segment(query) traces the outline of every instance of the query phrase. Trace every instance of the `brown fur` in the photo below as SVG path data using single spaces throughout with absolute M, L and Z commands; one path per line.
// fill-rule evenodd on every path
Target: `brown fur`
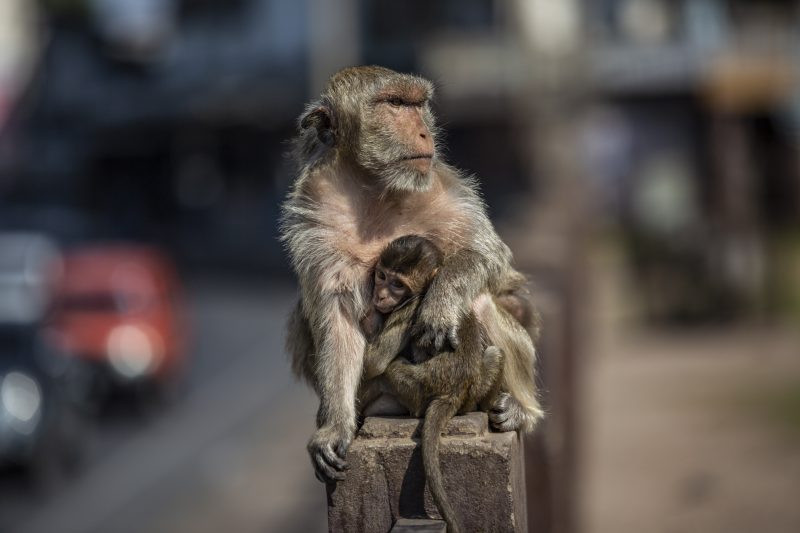
M 522 290 L 524 279 L 511 265 L 511 254 L 489 223 L 475 183 L 440 160 L 435 145 L 435 127 L 428 103 L 433 89 L 427 80 L 378 67 L 356 67 L 334 74 L 320 98 L 309 105 L 300 120 L 294 149 L 299 174 L 283 208 L 282 238 L 300 282 L 300 303 L 290 323 L 288 347 L 293 359 L 293 368 L 311 382 L 320 398 L 317 429 L 308 446 L 319 479 L 343 479 L 344 455 L 356 429 L 356 392 L 362 379 L 366 342 L 360 323 L 370 307 L 370 271 L 384 246 L 401 235 L 416 234 L 430 239 L 444 254 L 442 267 L 420 303 L 411 339 L 417 353 L 436 353 L 457 340 L 456 332 L 480 293 L 498 295 Z M 498 429 L 531 429 L 542 413 L 534 390 L 534 351 L 531 339 L 520 325 L 496 316 L 487 316 L 496 323 L 491 343 L 502 347 L 505 357 L 502 388 L 511 395 L 493 407 L 504 416 L 492 421 Z M 405 159 L 428 149 L 433 150 L 431 159 Z M 385 97 L 400 98 L 404 103 L 396 106 Z M 488 308 L 488 313 L 498 314 L 497 306 Z
M 473 410 L 483 403 L 498 381 L 502 366 L 502 353 L 495 347 L 488 347 L 485 332 L 475 313 L 470 311 L 460 323 L 458 348 L 441 352 L 419 364 L 412 364 L 400 357 L 391 361 L 378 379 L 377 385 L 394 396 L 413 416 L 424 417 L 422 444 L 423 465 L 432 495 L 451 532 L 461 531 L 457 518 L 445 490 L 439 460 L 440 436 L 450 419 L 456 414 Z M 389 316 L 384 330 L 377 332 L 377 337 L 367 346 L 366 359 L 369 365 L 386 360 L 402 351 L 409 339 L 409 334 L 419 303 L 419 297 L 436 274 L 439 256 L 431 251 L 432 243 L 414 235 L 393 240 L 380 256 L 379 263 L 392 272 L 402 271 L 410 273 L 415 287 L 407 286 L 404 300 L 399 300 Z M 376 384 L 368 384 L 365 389 L 375 391 Z

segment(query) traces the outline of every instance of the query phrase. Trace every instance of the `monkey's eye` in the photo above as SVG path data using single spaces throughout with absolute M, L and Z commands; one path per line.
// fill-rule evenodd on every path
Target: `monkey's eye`
M 386 101 L 392 106 L 395 107 L 399 107 L 403 105 L 404 105 L 404 101 L 399 97 L 395 96 L 391 96 L 393 97 L 389 97 Z
M 392 280 L 390 284 L 392 288 L 399 289 L 403 289 L 404 287 L 403 283 L 395 279 L 396 280 Z
M 384 272 L 380 270 L 378 270 L 377 269 L 376 274 L 377 279 L 381 280 L 385 280 L 386 276 Z

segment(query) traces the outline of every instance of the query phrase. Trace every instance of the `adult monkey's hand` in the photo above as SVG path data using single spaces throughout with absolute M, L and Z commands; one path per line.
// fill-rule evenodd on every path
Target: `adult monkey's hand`
M 320 376 L 315 387 L 320 397 L 320 405 L 317 415 L 317 429 L 307 446 L 317 478 L 324 482 L 332 482 L 344 479 L 344 472 L 347 468 L 345 457 L 356 430 L 356 393 L 361 377 L 365 342 L 358 325 L 342 299 L 347 300 L 346 296 L 327 295 L 318 308 L 327 319 L 329 329 L 320 332 L 315 370 Z
M 489 271 L 487 263 L 480 254 L 468 249 L 462 249 L 446 259 L 430 286 L 423 301 L 412 335 L 415 339 L 414 346 L 414 356 L 417 361 L 427 358 L 448 347 L 455 349 L 458 344 L 458 328 L 459 324 L 477 296 L 486 286 Z
M 323 482 L 340 481 L 344 479 L 348 465 L 344 458 L 351 442 L 353 437 L 352 432 L 342 430 L 341 426 L 323 426 L 316 431 L 307 445 L 307 449 L 311 458 L 317 479 Z

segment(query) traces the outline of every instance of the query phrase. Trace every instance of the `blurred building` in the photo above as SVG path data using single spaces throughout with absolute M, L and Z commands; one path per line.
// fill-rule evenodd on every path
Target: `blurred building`
M 276 238 L 279 205 L 293 174 L 284 153 L 303 103 L 320 91 L 328 75 L 347 65 L 373 63 L 426 75 L 437 84 L 436 106 L 449 161 L 479 177 L 491 216 L 505 232 L 523 268 L 533 274 L 545 317 L 542 369 L 551 410 L 546 429 L 531 446 L 529 484 L 536 513 L 530 522 L 550 531 L 572 531 L 577 478 L 575 409 L 585 292 L 581 258 L 590 235 L 607 225 L 619 229 L 646 313 L 652 319 L 691 322 L 768 316 L 790 308 L 800 318 L 800 169 L 799 2 L 786 0 L 421 0 L 343 0 L 0 0 L 0 228 L 44 231 L 66 244 L 99 238 L 147 241 L 169 248 L 186 271 L 213 268 L 285 272 L 284 255 Z
M 293 117 L 306 98 L 305 20 L 303 4 L 289 1 L 129 1 L 101 0 L 42 2 L 42 18 L 48 22 L 45 50 L 35 69 L 35 75 L 3 135 L 12 146 L 4 167 L 5 199 L 14 208 L 30 205 L 71 209 L 70 218 L 90 218 L 91 237 L 141 239 L 167 244 L 188 261 L 201 264 L 223 263 L 280 266 L 280 251 L 274 237 L 278 202 L 287 181 L 284 141 L 290 136 Z
M 586 13 L 595 45 L 587 48 L 586 63 L 596 108 L 590 114 L 586 133 L 588 166 L 602 169 L 594 178 L 630 234 L 634 264 L 644 283 L 647 307 L 654 317 L 691 319 L 760 314 L 772 307 L 769 285 L 776 253 L 769 238 L 796 227 L 800 210 L 800 178 L 797 159 L 800 92 L 798 83 L 798 2 L 785 1 L 764 2 L 705 0 L 672 2 L 648 1 L 591 2 Z M 662 287 L 673 287 L 668 295 Z
M 513 40 L 504 37 L 509 14 L 499 1 L 444 2 L 427 17 L 411 17 L 398 25 L 398 12 L 414 13 L 389 2 L 367 3 L 345 2 L 334 11 L 325 2 L 276 0 L 147 0 L 42 1 L 44 51 L 34 67 L 35 73 L 3 133 L 6 155 L 2 162 L 5 201 L 13 211 L 24 205 L 59 207 L 58 217 L 81 219 L 71 225 L 93 227 L 91 238 L 124 237 L 166 243 L 191 264 L 283 267 L 282 254 L 275 240 L 278 205 L 291 177 L 285 153 L 297 113 L 330 73 L 350 63 L 378 63 L 403 70 L 422 71 L 440 81 L 442 117 L 446 124 L 448 152 L 468 170 L 487 177 L 485 190 L 491 205 L 500 205 L 531 187 L 519 132 L 524 122 L 512 112 L 521 86 L 505 73 L 495 76 L 499 56 L 513 48 Z M 443 58 L 471 40 L 476 44 L 458 54 L 482 51 L 485 60 L 459 74 L 442 69 L 451 64 Z M 496 155 L 491 160 L 482 156 L 485 150 Z

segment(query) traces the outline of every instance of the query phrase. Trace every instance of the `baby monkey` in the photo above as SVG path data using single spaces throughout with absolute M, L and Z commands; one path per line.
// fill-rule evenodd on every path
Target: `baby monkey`
M 458 347 L 452 351 L 443 351 L 426 360 L 413 363 L 400 355 L 407 355 L 409 334 L 422 298 L 442 262 L 442 253 L 430 240 L 415 235 L 407 235 L 392 241 L 381 254 L 374 273 L 373 310 L 361 322 L 369 341 L 365 356 L 365 385 L 359 398 L 364 406 L 383 392 L 389 393 L 415 417 L 425 416 L 421 441 L 424 469 L 433 498 L 451 533 L 461 531 L 453 509 L 446 496 L 439 461 L 440 435 L 451 418 L 457 414 L 471 411 L 477 408 L 487 409 L 497 391 L 503 361 L 501 350 L 494 346 L 489 346 L 486 334 L 474 311 L 470 310 L 460 324 Z
M 374 341 L 377 334 L 381 332 L 387 315 L 421 297 L 436 274 L 443 260 L 441 251 L 428 239 L 414 235 L 407 235 L 390 242 L 382 252 L 374 269 L 372 304 L 370 311 L 361 322 L 361 326 L 368 340 Z M 398 354 L 383 354 L 387 364 Z M 401 325 L 398 316 L 391 323 Z

